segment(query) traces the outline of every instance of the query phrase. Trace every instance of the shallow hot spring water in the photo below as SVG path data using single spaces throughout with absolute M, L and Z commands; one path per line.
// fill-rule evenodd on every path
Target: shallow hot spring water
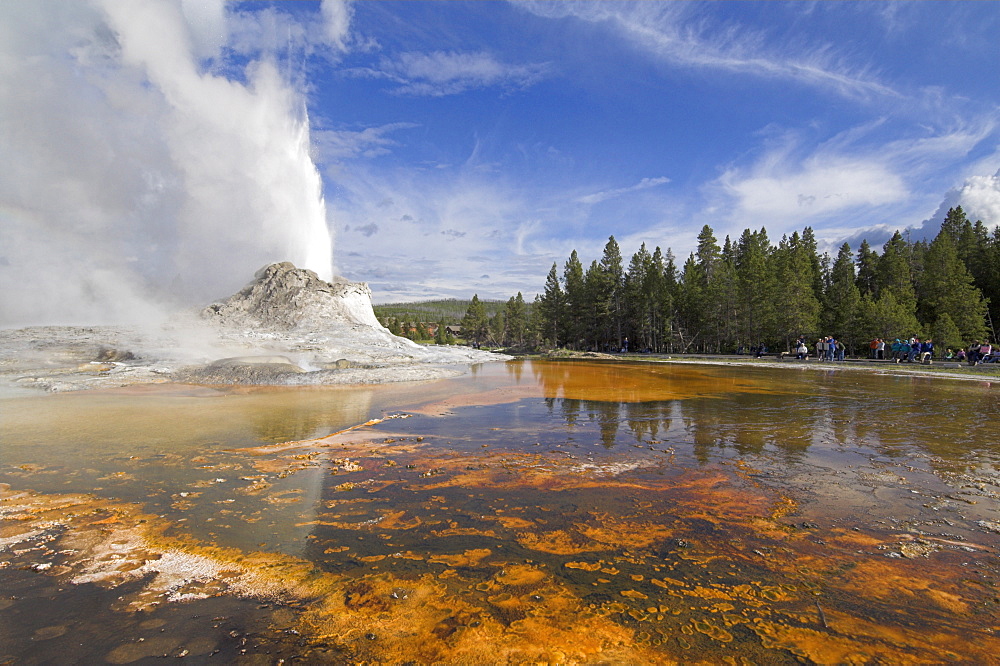
M 0 400 L 0 663 L 144 663 L 177 656 L 200 663 L 504 663 L 745 663 L 994 662 L 999 651 L 1000 432 L 996 384 L 881 375 L 864 372 L 629 363 L 522 361 L 481 366 L 469 377 L 430 383 L 372 387 L 225 389 L 171 385 Z

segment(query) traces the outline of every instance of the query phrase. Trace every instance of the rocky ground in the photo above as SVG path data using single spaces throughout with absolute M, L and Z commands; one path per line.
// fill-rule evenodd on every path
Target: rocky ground
M 0 395 L 28 389 L 59 391 L 117 387 L 145 383 L 163 383 L 305 385 L 378 383 L 432 379 L 463 374 L 471 364 L 503 360 L 504 356 L 457 346 L 423 346 L 391 334 L 375 320 L 367 284 L 321 281 L 314 273 L 285 263 L 262 268 L 244 290 L 197 313 L 180 312 L 161 324 L 144 326 L 40 327 L 0 330 Z

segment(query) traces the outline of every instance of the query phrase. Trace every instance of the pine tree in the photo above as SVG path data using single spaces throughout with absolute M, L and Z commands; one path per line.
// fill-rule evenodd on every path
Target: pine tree
M 527 328 L 527 315 L 526 304 L 520 291 L 515 297 L 511 297 L 507 302 L 504 309 L 504 323 L 505 329 L 504 336 L 504 344 L 523 347 Z
M 714 271 L 721 257 L 721 250 L 714 235 L 713 229 L 708 225 L 704 225 L 697 238 L 698 244 L 696 252 L 697 262 L 704 273 L 707 280 L 710 280 L 713 276 Z
M 769 290 L 779 298 L 773 309 L 776 324 L 773 333 L 774 339 L 784 341 L 786 351 L 791 351 L 794 341 L 801 335 L 812 337 L 819 327 L 821 307 L 814 290 L 816 257 L 812 243 L 806 242 L 795 232 L 790 239 L 783 239 L 775 254 L 777 281 Z
M 487 320 L 487 339 L 492 347 L 498 347 L 504 346 L 505 342 L 504 337 L 506 329 L 505 316 L 502 310 Z
M 545 341 L 545 334 L 546 324 L 543 316 L 542 295 L 536 294 L 531 308 L 528 309 L 528 322 L 526 334 L 526 340 L 528 348 L 537 348 L 543 345 Z
M 892 291 L 887 289 L 883 291 L 876 301 L 869 295 L 862 296 L 862 310 L 865 332 L 864 337 L 869 338 L 880 337 L 886 340 L 921 335 L 921 327 L 912 312 L 908 307 L 897 302 Z
M 772 307 L 775 291 L 773 280 L 775 276 L 771 262 L 771 247 L 764 229 L 759 232 L 751 232 L 748 228 L 741 235 L 734 252 L 736 306 L 732 317 L 736 325 L 736 339 L 743 345 L 756 346 L 764 343 L 768 339 L 772 322 Z M 782 296 L 787 295 L 787 290 L 781 289 Z
M 436 345 L 443 345 L 448 344 L 448 335 L 447 328 L 443 320 L 439 320 L 437 324 L 437 328 L 435 332 L 434 340 Z
M 599 268 L 604 272 L 609 301 L 607 319 L 604 323 L 608 340 L 616 342 L 615 348 L 620 348 L 623 335 L 624 303 L 623 293 L 624 287 L 624 274 L 623 261 L 618 243 L 612 234 L 605 246 Z
M 695 254 L 691 253 L 683 266 L 678 286 L 677 335 L 682 351 L 686 352 L 695 342 L 703 337 L 703 327 L 707 327 L 706 321 L 707 315 L 705 304 L 707 288 L 705 275 L 696 259 Z
M 624 337 L 630 339 L 632 348 L 653 347 L 653 338 L 654 314 L 652 304 L 655 295 L 650 291 L 653 287 L 650 273 L 654 272 L 652 258 L 643 242 L 640 248 L 632 257 L 626 272 L 623 290 L 625 307 L 625 330 Z
M 556 262 L 553 264 L 546 279 L 543 296 L 536 300 L 539 323 L 539 328 L 543 338 L 548 339 L 553 347 L 558 347 L 565 340 L 566 298 L 559 281 Z
M 932 328 L 932 335 L 936 350 L 939 354 L 943 354 L 947 349 L 957 350 L 965 346 L 965 340 L 958 328 L 947 313 L 942 313 L 935 322 Z
M 965 340 L 982 339 L 986 336 L 986 304 L 979 289 L 974 286 L 972 277 L 959 257 L 950 233 L 944 227 L 928 248 L 924 257 L 924 269 L 921 274 L 920 312 L 921 320 L 929 324 L 934 323 L 943 315 L 947 314 Z
M 956 248 L 960 246 L 963 237 L 967 228 L 971 228 L 971 224 L 961 206 L 960 205 L 949 209 L 944 220 L 941 225 L 939 233 L 943 233 L 950 237 L 953 244 Z
M 876 275 L 879 256 L 870 246 L 867 240 L 863 240 L 858 251 L 857 264 L 858 269 L 857 274 L 857 285 L 862 295 L 872 295 L 877 296 L 877 280 Z
M 663 279 L 662 290 L 658 299 L 657 305 L 660 316 L 661 343 L 656 351 L 673 351 L 674 335 L 674 318 L 678 302 L 678 275 L 674 255 L 669 247 L 665 256 L 661 256 L 659 246 L 654 250 L 654 261 L 661 266 Z
M 985 253 L 984 262 L 987 278 L 981 286 L 984 295 L 989 301 L 989 308 L 990 318 L 988 322 L 991 333 L 991 339 L 1000 342 L 1000 338 L 997 337 L 995 327 L 1000 321 L 1000 225 L 993 230 L 989 238 Z
M 817 302 L 821 302 L 826 289 L 823 277 L 822 263 L 818 253 L 818 244 L 813 229 L 808 226 L 804 228 L 801 238 L 801 242 L 802 248 L 808 259 L 809 273 L 814 296 Z
M 480 344 L 485 341 L 489 333 L 489 320 L 486 313 L 485 307 L 476 294 L 473 297 L 462 320 L 462 326 L 464 335 L 466 339 L 476 344 Z
M 716 346 L 716 351 L 735 350 L 738 345 L 740 296 L 737 272 L 737 251 L 728 234 L 724 241 L 718 264 L 709 287 L 714 299 L 714 310 Z
M 879 259 L 876 271 L 877 294 L 880 298 L 886 290 L 891 292 L 896 305 L 902 308 L 911 316 L 915 316 L 916 306 L 916 299 L 910 265 L 911 255 L 909 244 L 897 230 L 884 247 L 883 253 Z
M 564 267 L 565 310 L 566 318 L 566 339 L 568 346 L 574 349 L 579 349 L 587 333 L 585 325 L 587 312 L 586 292 L 584 281 L 584 271 L 576 250 L 574 249 Z
M 588 347 L 601 351 L 608 347 L 612 333 L 610 328 L 613 296 L 613 286 L 609 274 L 603 270 L 600 264 L 594 259 L 587 270 L 584 277 L 585 311 L 585 329 L 588 333 L 585 337 Z
M 730 264 L 723 264 L 722 251 L 717 242 L 711 227 L 705 224 L 698 236 L 698 245 L 696 251 L 698 270 L 694 275 L 701 283 L 698 288 L 703 294 L 695 312 L 698 332 L 702 335 L 702 347 L 706 350 L 721 351 L 722 339 L 722 327 L 729 323 L 723 315 L 732 299 L 733 278 Z
M 399 320 L 395 317 L 388 317 L 385 323 L 385 326 L 391 334 L 398 336 L 403 336 L 403 331 Z
M 830 286 L 825 298 L 826 304 L 825 329 L 829 332 L 849 350 L 856 352 L 860 344 L 864 342 L 862 324 L 861 302 L 862 298 L 857 283 L 852 252 L 848 243 L 843 243 L 831 270 Z

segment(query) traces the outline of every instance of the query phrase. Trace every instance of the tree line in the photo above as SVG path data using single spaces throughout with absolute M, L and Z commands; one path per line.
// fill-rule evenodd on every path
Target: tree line
M 611 235 L 599 260 L 595 259 L 585 268 L 575 249 L 561 269 L 553 263 L 542 290 L 528 308 L 519 292 L 493 317 L 486 316 L 477 297 L 472 299 L 462 323 L 467 339 L 504 346 L 567 348 L 580 350 L 725 353 L 762 346 L 789 351 L 800 335 L 812 340 L 829 334 L 842 341 L 850 354 L 864 353 L 873 338 L 933 337 L 939 349 L 962 346 L 993 336 L 992 322 L 1000 302 L 1000 227 L 990 232 L 980 220 L 972 224 L 960 206 L 950 209 L 933 241 L 911 241 L 897 230 L 878 253 L 864 240 L 856 252 L 845 242 L 834 257 L 818 252 L 814 231 L 808 227 L 772 244 L 765 229 L 744 231 L 735 242 L 727 236 L 720 246 L 709 224 L 700 229 L 696 248 L 678 269 L 671 249 L 649 251 L 644 243 L 625 266 L 617 240 Z

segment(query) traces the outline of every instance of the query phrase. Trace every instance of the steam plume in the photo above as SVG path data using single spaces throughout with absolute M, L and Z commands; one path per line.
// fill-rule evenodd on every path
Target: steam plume
M 217 71 L 207 70 L 210 55 L 225 43 L 225 11 L 219 6 L 160 1 L 90 3 L 0 2 L 0 154 L 5 156 L 0 181 L 0 325 L 55 323 L 104 323 L 148 318 L 164 298 L 195 306 L 234 292 L 267 262 L 286 260 L 331 278 L 332 247 L 320 177 L 310 157 L 309 123 L 302 100 L 266 58 Z

